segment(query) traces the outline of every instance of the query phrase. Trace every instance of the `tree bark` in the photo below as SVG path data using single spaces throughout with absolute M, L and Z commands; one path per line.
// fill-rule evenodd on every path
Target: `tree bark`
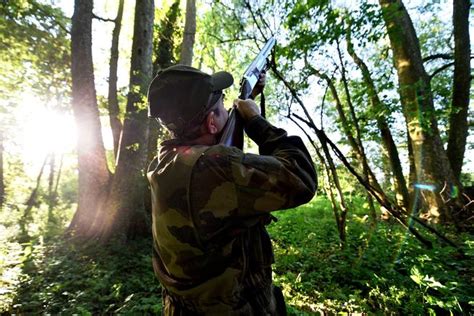
M 92 0 L 76 0 L 72 19 L 71 38 L 71 63 L 72 85 L 72 104 L 77 128 L 79 132 L 77 145 L 78 155 L 78 175 L 79 179 L 78 198 L 78 208 L 69 227 L 71 233 L 84 237 L 89 237 L 91 222 L 104 199 L 108 187 L 109 175 L 101 131 L 94 80 L 92 53 L 92 31 L 93 4 Z
M 183 36 L 183 40 L 181 48 L 180 63 L 186 65 L 191 66 L 193 57 L 193 48 L 195 40 L 196 26 L 196 0 L 186 0 L 186 16 L 184 32 Z
M 407 209 L 409 205 L 409 195 L 400 160 L 398 150 L 392 136 L 389 125 L 384 115 L 382 113 L 376 115 L 376 122 L 381 135 L 382 143 L 387 153 L 392 171 L 395 179 L 395 192 L 396 190 L 398 204 Z M 369 69 L 365 63 L 356 53 L 351 40 L 350 27 L 349 25 L 346 38 L 347 40 L 347 48 L 350 55 L 359 68 L 361 70 L 364 82 L 367 88 L 367 92 L 371 103 L 371 107 L 377 112 L 381 112 L 385 107 L 378 96 L 376 88 Z
M 150 229 L 147 220 L 144 204 L 144 194 L 146 186 L 146 180 L 144 176 L 147 154 L 147 130 L 148 132 L 146 94 L 149 83 L 152 77 L 152 43 L 154 11 L 153 0 L 137 0 L 135 10 L 134 32 L 132 50 L 130 77 L 130 91 L 128 96 L 126 112 L 120 145 L 117 167 L 112 183 L 111 190 L 107 203 L 106 210 L 107 217 L 100 236 L 103 242 L 113 237 L 117 237 L 122 240 L 126 240 L 136 236 L 148 234 Z
M 445 203 L 455 191 L 454 187 L 459 185 L 453 174 L 452 170 L 441 140 L 436 119 L 429 78 L 424 68 L 417 36 L 411 20 L 401 0 L 379 0 L 393 53 L 394 64 L 398 74 L 400 100 L 402 104 L 404 115 L 408 125 L 408 132 L 412 141 L 412 146 L 417 174 L 417 187 L 422 191 L 424 199 L 423 204 L 424 212 L 429 219 L 435 222 L 448 222 L 452 220 L 451 207 Z M 454 203 L 457 199 L 450 199 Z
M 117 93 L 117 73 L 119 54 L 119 40 L 121 28 L 123 14 L 124 0 L 120 0 L 117 15 L 115 19 L 115 24 L 112 36 L 111 55 L 110 59 L 109 76 L 108 99 L 109 118 L 113 137 L 114 149 L 114 157 L 117 159 L 120 137 L 122 129 L 122 123 L 119 117 L 120 112 L 119 107 Z
M 468 132 L 468 111 L 470 100 L 471 73 L 470 60 L 470 45 L 469 24 L 470 0 L 453 0 L 453 19 L 454 41 L 454 66 L 453 91 L 450 118 L 449 119 L 449 125 L 447 154 L 455 177 L 459 180 L 461 174 L 466 143 Z

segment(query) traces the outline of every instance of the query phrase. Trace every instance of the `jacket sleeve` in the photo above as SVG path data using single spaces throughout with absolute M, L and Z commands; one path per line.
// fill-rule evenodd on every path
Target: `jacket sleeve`
M 237 187 L 237 192 L 242 202 L 238 206 L 243 209 L 253 198 L 254 202 L 253 208 L 257 211 L 271 211 L 295 207 L 310 201 L 316 192 L 317 184 L 317 175 L 310 155 L 302 141 L 298 136 L 288 136 L 285 130 L 273 126 L 261 116 L 256 116 L 245 125 L 246 134 L 259 146 L 260 155 L 244 154 L 239 167 L 239 162 L 233 162 L 236 168 L 240 169 L 240 174 L 244 176 L 238 179 L 234 179 Z M 253 192 L 248 192 L 250 187 Z
M 248 122 L 245 128 L 248 136 L 258 144 L 260 155 L 252 154 L 245 154 L 240 150 L 234 147 L 215 146 L 210 150 L 199 160 L 195 175 L 200 180 L 201 186 L 195 189 L 195 200 L 204 199 L 205 203 L 196 206 L 200 209 L 212 210 L 213 217 L 238 216 L 251 216 L 273 211 L 295 207 L 311 200 L 315 193 L 317 185 L 317 176 L 310 155 L 300 138 L 296 136 L 288 136 L 285 130 L 273 126 L 261 116 L 257 116 Z M 207 184 L 212 184 L 211 193 L 205 194 L 206 188 Z

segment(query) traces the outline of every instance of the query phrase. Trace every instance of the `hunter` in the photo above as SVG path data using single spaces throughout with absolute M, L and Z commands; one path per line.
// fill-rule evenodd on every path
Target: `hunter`
M 271 242 L 265 226 L 275 219 L 270 212 L 297 207 L 311 200 L 316 191 L 317 179 L 311 157 L 301 139 L 296 136 L 288 136 L 286 131 L 271 124 L 259 114 L 259 109 L 252 99 L 244 100 L 236 99 L 233 104 L 245 122 L 245 132 L 258 146 L 260 154 L 245 153 L 236 147 L 227 147 L 219 144 L 220 135 L 228 119 L 228 114 L 223 103 L 223 90 L 233 85 L 233 78 L 230 73 L 223 71 L 210 75 L 189 66 L 176 65 L 159 72 L 150 85 L 148 95 L 150 117 L 156 117 L 173 135 L 173 139 L 165 141 L 161 144 L 158 157 L 151 163 L 147 176 L 151 185 L 153 212 L 153 265 L 155 273 L 163 288 L 163 315 L 286 315 L 286 308 L 281 290 L 272 284 L 272 264 L 274 260 Z M 263 91 L 266 79 L 264 74 L 252 92 L 253 98 Z

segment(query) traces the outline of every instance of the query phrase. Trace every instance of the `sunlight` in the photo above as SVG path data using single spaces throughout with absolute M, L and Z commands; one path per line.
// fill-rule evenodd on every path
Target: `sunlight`
M 46 155 L 50 153 L 62 154 L 71 152 L 75 149 L 77 136 L 76 127 L 72 113 L 67 113 L 52 109 L 33 96 L 26 96 L 16 111 L 16 115 L 18 127 L 18 142 L 22 149 L 22 157 L 24 162 L 41 163 Z

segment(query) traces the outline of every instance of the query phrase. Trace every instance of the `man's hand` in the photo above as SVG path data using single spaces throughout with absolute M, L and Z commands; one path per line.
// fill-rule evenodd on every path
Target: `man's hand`
M 251 98 L 254 99 L 261 93 L 263 92 L 266 82 L 266 72 L 267 71 L 263 70 L 260 75 L 257 83 L 253 89 L 251 93 Z
M 243 100 L 239 99 L 235 99 L 233 105 L 234 103 L 234 106 L 242 117 L 246 122 L 253 118 L 254 117 L 260 114 L 259 108 L 256 103 L 252 100 L 251 99 Z

